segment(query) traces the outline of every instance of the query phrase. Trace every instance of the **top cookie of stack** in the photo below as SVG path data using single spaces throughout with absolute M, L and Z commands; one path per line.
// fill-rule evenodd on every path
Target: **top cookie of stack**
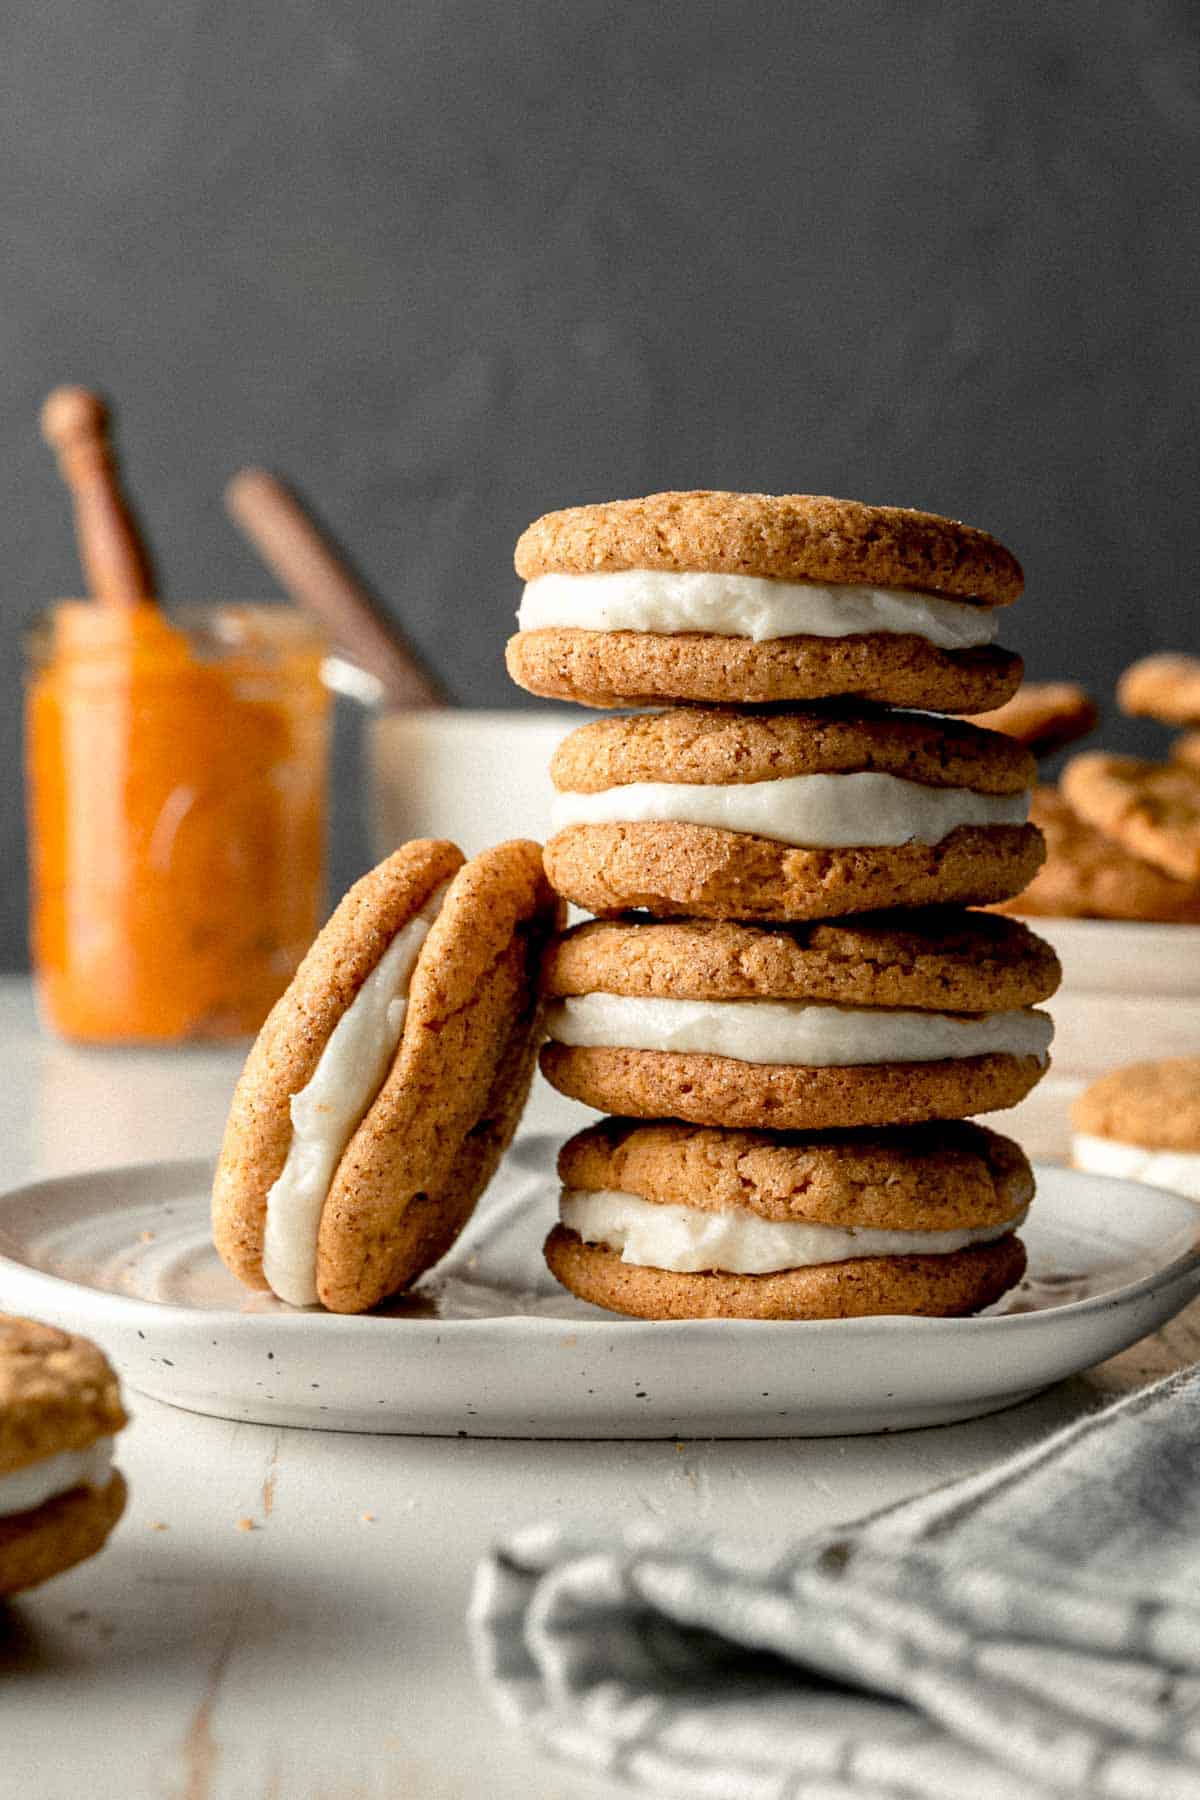
M 965 715 L 999 706 L 1015 692 L 1021 676 L 1021 658 L 995 647 L 996 612 L 1022 594 L 1023 574 L 1014 556 L 989 534 L 925 512 L 812 496 L 778 496 L 699 491 L 575 507 L 545 515 L 526 530 L 516 546 L 515 567 L 527 585 L 506 660 L 514 681 L 535 694 L 601 707 L 680 702 L 752 705 L 844 698 Z

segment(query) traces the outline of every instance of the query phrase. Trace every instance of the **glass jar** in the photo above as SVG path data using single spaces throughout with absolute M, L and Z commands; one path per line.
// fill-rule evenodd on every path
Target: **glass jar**
M 184 608 L 169 616 L 152 606 L 114 607 L 71 600 L 56 606 L 29 641 L 25 725 L 33 965 L 43 1019 L 63 1037 L 93 1044 L 238 1037 L 258 1029 L 314 937 L 321 916 L 330 705 L 320 671 L 326 642 L 308 621 L 288 607 L 224 605 Z

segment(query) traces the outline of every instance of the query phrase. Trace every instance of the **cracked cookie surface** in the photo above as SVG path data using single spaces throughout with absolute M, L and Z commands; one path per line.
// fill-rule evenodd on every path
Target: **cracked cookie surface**
M 913 509 L 810 495 L 772 495 L 696 489 L 573 507 L 543 515 L 524 531 L 515 549 L 516 572 L 527 581 L 545 572 L 586 573 L 632 569 L 729 572 L 769 577 L 909 588 L 1001 606 L 1019 598 L 1024 578 L 1017 558 L 989 533 L 944 517 Z

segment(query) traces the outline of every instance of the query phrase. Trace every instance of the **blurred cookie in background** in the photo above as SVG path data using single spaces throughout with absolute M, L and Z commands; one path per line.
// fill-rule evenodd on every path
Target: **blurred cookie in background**
M 1035 790 L 1029 816 L 1046 837 L 1047 857 L 1041 869 L 1018 896 L 1002 903 L 996 910 L 1020 915 L 1200 924 L 1200 881 L 1180 880 L 1135 854 L 1079 816 L 1058 789 L 1044 785 Z
M 1183 653 L 1159 653 L 1139 660 L 1124 671 L 1118 683 L 1117 698 L 1121 710 L 1130 715 L 1151 717 L 1165 724 L 1184 726 L 1200 726 L 1200 657 Z
M 1173 762 L 1195 770 L 1200 774 L 1200 730 L 1182 732 L 1173 741 L 1170 748 L 1170 755 Z
M 1165 764 L 1093 750 L 1071 758 L 1063 772 L 1060 785 L 1065 799 L 1079 816 L 1131 854 L 1145 860 L 1164 873 L 1186 882 L 1200 882 L 1200 773 L 1182 764 Z
M 1119 1178 L 1134 1179 L 1200 1200 L 1200 1056 L 1186 1056 L 1127 1065 L 1111 1071 L 1087 1088 L 1072 1105 L 1072 1163 L 1078 1168 Z
M 1024 682 L 1011 699 L 993 710 L 972 716 L 971 722 L 983 728 L 1003 733 L 1024 745 L 1041 758 L 1084 738 L 1099 722 L 1099 709 L 1086 689 L 1074 682 Z

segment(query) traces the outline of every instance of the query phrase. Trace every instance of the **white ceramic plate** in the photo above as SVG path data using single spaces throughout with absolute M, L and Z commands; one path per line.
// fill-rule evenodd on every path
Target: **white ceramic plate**
M 131 1388 L 188 1409 L 238 1419 L 339 1430 L 536 1437 L 771 1437 L 873 1432 L 951 1422 L 999 1409 L 1120 1350 L 1163 1324 L 1200 1290 L 1200 1209 L 1167 1192 L 1048 1167 L 1039 1170 L 1039 1195 L 1024 1232 L 1031 1275 L 990 1313 L 966 1320 L 873 1319 L 802 1324 L 713 1321 L 648 1323 L 620 1318 L 579 1302 L 556 1286 L 541 1263 L 540 1242 L 554 1214 L 553 1138 L 530 1135 L 518 1141 L 459 1247 L 411 1298 L 365 1318 L 296 1310 L 241 1289 L 218 1262 L 208 1240 L 208 1166 L 202 1162 L 155 1163 L 42 1182 L 0 1196 L 0 1309 L 31 1314 L 93 1335 L 111 1353 Z

